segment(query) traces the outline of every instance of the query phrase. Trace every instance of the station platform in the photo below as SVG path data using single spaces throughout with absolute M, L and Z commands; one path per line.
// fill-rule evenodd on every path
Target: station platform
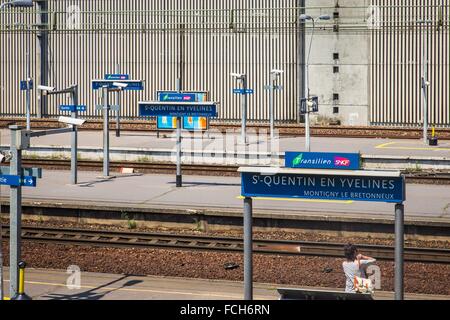
M 70 289 L 67 285 L 69 275 L 65 271 L 37 269 L 27 269 L 25 287 L 26 293 L 35 300 L 243 300 L 243 283 L 230 281 L 148 276 L 121 275 L 81 272 L 81 282 L 79 288 Z M 283 285 L 254 283 L 254 300 L 276 300 L 280 298 L 276 288 L 285 288 L 290 286 Z M 405 300 L 450 300 L 449 296 L 406 294 Z M 380 292 L 374 294 L 374 300 L 393 300 L 394 296 L 392 292 Z M 5 268 L 5 291 L 9 285 L 8 276 L 8 268 Z M 301 289 L 316 290 L 325 290 L 322 288 L 306 288 Z M 327 290 L 342 291 L 342 289 L 324 289 Z
M 356 138 L 335 138 L 311 137 L 311 147 L 313 152 L 359 152 L 363 154 L 374 155 L 443 157 L 450 157 L 450 141 L 442 141 L 435 147 L 426 145 L 420 140 L 396 139 L 398 140 L 384 139 Z M 176 133 L 161 131 L 159 139 L 155 133 L 135 132 L 122 132 L 120 137 L 116 137 L 114 131 L 110 131 L 110 148 L 129 148 L 154 150 L 166 149 L 170 150 L 175 148 L 176 140 Z M 204 150 L 207 146 L 212 150 L 227 151 L 231 148 L 239 148 L 237 143 L 240 139 L 240 133 L 232 133 L 225 135 L 218 132 L 198 133 L 183 132 L 182 148 L 186 150 Z M 33 137 L 31 147 L 49 146 L 70 147 L 70 134 L 58 135 L 34 138 Z M 291 151 L 302 151 L 304 147 L 304 136 L 297 137 L 282 137 L 274 141 L 274 145 L 280 152 Z M 79 131 L 79 148 L 89 148 L 102 147 L 103 139 L 102 131 Z M 248 150 L 266 152 L 270 151 L 270 140 L 268 135 L 259 135 L 250 131 L 248 135 L 249 143 Z M 0 129 L 0 145 L 5 147 L 10 145 L 10 129 Z
M 151 209 L 167 212 L 178 209 L 195 215 L 207 211 L 217 215 L 234 215 L 242 218 L 243 201 L 241 197 L 241 182 L 239 177 L 183 176 L 183 188 L 176 188 L 174 175 L 145 174 L 118 175 L 112 179 L 102 179 L 99 172 L 79 172 L 79 185 L 70 185 L 70 171 L 43 170 L 43 179 L 39 179 L 36 188 L 23 188 L 23 201 L 29 204 L 49 203 L 62 207 L 88 208 L 92 207 L 113 208 L 117 210 L 129 211 L 134 210 L 147 211 Z M 254 199 L 254 213 L 278 218 L 282 217 L 289 218 L 307 215 L 328 218 L 332 217 L 351 218 L 362 220 L 379 219 L 394 220 L 394 205 L 385 203 L 371 203 L 347 201 L 334 201 L 291 199 Z M 450 187 L 446 185 L 436 185 L 406 184 L 405 220 L 430 221 L 441 223 L 450 223 Z M 9 200 L 9 188 L 3 185 L 0 190 L 3 204 Z

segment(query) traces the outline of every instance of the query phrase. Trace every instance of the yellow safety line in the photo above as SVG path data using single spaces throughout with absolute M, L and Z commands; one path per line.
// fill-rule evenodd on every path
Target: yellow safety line
M 210 293 L 196 293 L 190 292 L 168 291 L 155 290 L 145 289 L 135 289 L 119 288 L 109 287 L 99 288 L 96 286 L 80 286 L 80 289 L 96 289 L 100 291 L 117 291 L 140 292 L 154 293 L 167 294 L 191 295 L 204 296 L 226 298 L 233 298 L 240 299 L 243 297 L 240 295 L 225 295 Z M 67 287 L 67 284 L 50 283 L 44 282 L 26 281 L 27 284 L 38 285 L 43 285 L 61 287 Z M 258 298 L 264 300 L 272 300 L 267 298 Z
M 422 148 L 416 147 L 387 147 L 383 149 L 389 149 L 406 150 L 415 150 L 436 151 L 450 151 L 450 148 L 432 148 L 420 147 Z
M 258 200 L 279 201 L 297 202 L 318 203 L 327 203 L 348 204 L 352 204 L 355 202 L 351 200 L 324 200 L 306 199 L 286 198 L 275 198 L 257 197 L 253 197 L 253 199 Z M 241 200 L 245 198 L 246 197 L 240 196 L 236 198 Z
M 377 149 L 385 148 L 390 145 L 396 144 L 398 142 L 391 142 L 387 143 L 381 144 L 375 147 Z
M 379 145 L 374 148 L 379 149 L 386 149 L 405 150 L 409 150 L 428 151 L 450 151 L 450 148 L 440 148 L 420 147 L 391 147 L 392 145 L 397 144 L 399 143 L 397 142 L 390 142 L 392 143 L 387 143 Z

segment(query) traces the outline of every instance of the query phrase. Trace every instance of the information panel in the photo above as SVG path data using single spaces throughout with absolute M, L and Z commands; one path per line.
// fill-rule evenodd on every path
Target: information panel
M 360 170 L 360 154 L 346 153 L 327 153 L 305 152 L 285 152 L 285 167 L 290 168 L 320 169 L 329 169 L 352 170 Z
M 191 91 L 187 92 L 163 91 L 158 91 L 157 93 L 158 101 L 185 102 L 206 102 L 208 97 L 208 92 L 199 92 Z M 204 131 L 208 130 L 209 124 L 209 119 L 206 117 L 184 117 L 182 120 L 182 129 L 190 131 Z M 176 117 L 157 117 L 157 130 L 174 130 L 177 128 L 176 123 Z
M 179 103 L 157 102 L 139 102 L 139 114 L 141 117 L 152 116 L 184 117 L 217 117 L 217 111 L 216 104 L 211 102 L 187 103 Z
M 247 197 L 290 198 L 326 200 L 346 200 L 376 202 L 395 203 L 402 203 L 405 199 L 405 189 L 404 178 L 400 176 L 396 177 L 344 175 L 337 175 L 325 174 L 321 175 L 305 174 L 294 174 L 282 173 L 270 175 L 260 173 L 242 172 L 242 196 Z

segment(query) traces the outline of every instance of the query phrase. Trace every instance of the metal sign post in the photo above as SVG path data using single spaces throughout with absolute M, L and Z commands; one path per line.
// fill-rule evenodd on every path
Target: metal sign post
M 31 83 L 31 79 L 30 70 L 31 69 L 30 64 L 30 54 L 28 51 L 26 55 L 27 57 L 27 78 L 26 80 L 27 84 L 26 97 L 26 126 L 27 130 L 31 130 L 31 104 L 30 106 L 31 101 L 30 92 L 31 88 L 30 87 Z
M 104 86 L 102 89 L 103 109 L 103 178 L 107 178 L 110 176 L 109 149 L 109 112 L 110 108 L 109 106 L 108 87 Z
M 270 85 L 266 86 L 266 89 L 269 90 L 269 109 L 270 131 L 270 138 L 271 142 L 270 147 L 272 155 L 274 154 L 274 143 L 275 137 L 274 133 L 275 129 L 275 118 L 274 95 L 274 91 L 277 90 L 281 90 L 282 88 L 281 86 L 277 86 L 276 83 L 277 79 L 284 71 L 275 69 L 271 71 L 270 76 Z
M 244 91 L 244 93 L 241 98 L 242 120 L 242 140 L 244 144 L 247 144 L 246 121 L 247 123 L 247 109 L 248 101 L 246 92 L 247 90 L 247 77 L 246 75 L 242 77 L 242 87 Z
M 253 237 L 252 230 L 253 230 L 252 199 L 251 197 L 245 197 L 244 200 L 244 300 L 253 300 Z
M 241 174 L 241 188 L 244 199 L 244 285 L 245 291 L 244 296 L 245 300 L 252 299 L 252 234 L 252 198 L 287 198 L 325 200 L 344 200 L 391 203 L 395 204 L 395 300 L 402 300 L 404 296 L 404 222 L 405 180 L 400 171 L 361 171 L 309 169 L 278 168 L 264 167 L 243 167 L 238 170 Z
M 428 106 L 428 88 L 430 84 L 428 78 L 428 66 L 429 62 L 427 41 L 428 25 L 433 23 L 432 21 L 425 20 L 417 22 L 423 26 L 422 31 L 422 81 L 421 85 L 422 89 L 423 109 L 423 140 L 425 144 L 428 144 L 428 129 L 429 125 Z
M 132 91 L 139 91 L 144 89 L 143 81 L 139 80 L 129 80 L 129 75 L 106 75 L 107 80 L 92 80 L 92 90 L 102 90 L 102 106 L 101 108 L 103 112 L 103 176 L 100 178 L 110 178 L 110 160 L 109 143 L 110 145 L 109 136 L 109 112 L 112 108 L 109 104 L 109 92 Z M 115 105 L 115 110 L 119 113 L 119 107 Z
M 139 117 L 155 117 L 164 116 L 177 118 L 176 157 L 177 170 L 176 171 L 176 186 L 181 188 L 182 184 L 181 159 L 182 150 L 181 149 L 181 117 L 217 117 L 217 103 L 213 102 L 169 102 L 160 101 L 156 102 L 139 102 Z
M 0 245 L 0 301 L 3 301 L 4 299 L 4 295 L 3 288 L 4 284 L 3 265 L 3 250 L 2 245 Z M 2 244 L 3 244 L 2 233 L 1 211 L 1 204 L 0 207 L 0 244 Z
M 404 300 L 404 207 L 403 203 L 395 205 L 395 287 L 394 285 L 395 293 L 395 300 Z
M 84 120 L 73 118 L 60 117 L 59 121 L 71 125 L 67 128 L 63 128 L 34 132 L 26 130 L 19 126 L 10 126 L 11 146 L 10 145 L 11 160 L 9 168 L 0 168 L 0 185 L 10 185 L 10 297 L 14 297 L 18 293 L 19 285 L 19 272 L 18 268 L 21 257 L 21 224 L 22 210 L 21 206 L 22 202 L 22 186 L 29 187 L 36 187 L 37 179 L 42 177 L 42 170 L 35 168 L 22 168 L 22 150 L 29 149 L 31 138 L 72 132 L 75 130 L 76 126 L 84 124 Z M 31 176 L 26 175 L 31 174 Z
M 21 205 L 22 193 L 22 189 L 21 185 L 10 187 L 10 291 L 10 297 L 13 297 L 18 292 L 19 282 L 19 271 L 17 266 L 21 259 L 21 221 L 22 209 Z M 11 153 L 10 174 L 18 176 L 21 172 L 22 162 L 22 148 L 26 148 L 30 145 L 27 145 L 26 141 L 21 141 L 23 137 L 21 133 L 22 127 L 16 126 L 10 126 L 11 134 L 11 145 L 10 149 Z
M 52 95 L 59 95 L 70 94 L 71 100 L 72 105 L 64 105 L 60 106 L 60 111 L 70 111 L 72 119 L 77 119 L 79 111 L 86 111 L 86 106 L 78 105 L 78 85 L 74 84 L 67 88 L 62 90 L 56 90 L 50 87 L 44 87 L 40 86 L 37 88 L 43 92 L 43 96 Z M 71 140 L 71 179 L 70 183 L 75 186 L 78 182 L 78 174 L 77 170 L 78 154 L 78 129 L 76 125 L 72 125 Z
M 176 153 L 177 151 L 176 160 L 176 187 L 181 189 L 182 185 L 182 169 L 181 162 L 182 152 L 181 148 L 182 144 L 182 132 L 181 128 L 182 124 L 182 121 L 180 116 L 179 115 L 176 119 L 176 126 L 177 124 L 176 133 Z M 181 78 L 177 78 L 177 92 L 180 93 L 182 92 L 182 82 Z
M 241 82 L 241 89 L 235 89 L 232 91 L 236 94 L 240 94 L 241 96 L 241 113 L 242 117 L 241 132 L 241 137 L 243 144 L 247 144 L 246 126 L 247 118 L 247 106 L 248 102 L 247 95 L 253 93 L 253 90 L 247 88 L 248 86 L 247 79 L 247 75 L 245 74 L 240 74 L 232 73 L 231 76 L 235 78 L 239 81 Z
M 78 130 L 77 126 L 73 126 L 73 131 L 71 135 L 71 184 L 75 186 L 78 182 L 77 176 L 78 177 L 77 169 L 78 157 Z M 77 106 L 78 104 L 78 85 L 73 85 L 73 90 L 71 94 L 72 98 L 72 105 Z M 71 113 L 72 118 L 78 118 L 78 113 L 77 108 L 75 107 Z

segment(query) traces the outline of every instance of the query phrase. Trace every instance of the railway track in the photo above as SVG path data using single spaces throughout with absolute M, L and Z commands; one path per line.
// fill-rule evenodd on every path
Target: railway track
M 219 252 L 243 252 L 243 244 L 242 239 L 236 238 L 198 236 L 131 232 L 90 230 L 23 226 L 22 231 L 22 239 L 35 242 L 56 244 L 128 248 L 145 248 L 212 251 Z M 275 255 L 337 257 L 342 258 L 343 244 L 277 240 L 254 240 L 254 249 L 255 253 Z M 450 250 L 433 248 L 405 248 L 404 256 L 406 261 L 412 262 L 450 264 Z M 358 245 L 358 248 L 366 254 L 381 260 L 394 260 L 394 247 L 375 245 Z M 9 227 L 3 227 L 5 236 L 9 238 Z
M 369 126 L 363 127 L 331 125 L 316 125 L 311 128 L 311 136 L 323 137 L 371 138 L 413 139 L 420 139 L 422 136 L 422 128 L 417 128 Z M 122 131 L 143 132 L 156 132 L 156 121 L 128 120 L 123 119 L 121 122 Z M 297 136 L 304 135 L 304 126 L 293 123 L 284 123 L 276 126 L 281 136 Z M 55 119 L 46 118 L 48 119 L 33 119 L 32 128 L 36 130 L 61 127 L 60 123 Z M 210 128 L 223 132 L 230 130 L 239 130 L 241 126 L 240 122 L 229 122 L 225 123 L 212 121 Z M 25 125 L 25 119 L 18 117 L 0 117 L 0 128 L 8 128 L 10 124 Z M 99 119 L 91 119 L 79 130 L 103 130 L 103 121 Z M 247 125 L 249 129 L 262 130 L 268 130 L 268 125 L 264 123 L 255 123 L 249 122 Z M 440 139 L 450 139 L 450 130 L 447 128 L 440 128 L 437 133 Z M 115 123 L 111 120 L 111 128 L 114 128 Z
M 138 173 L 154 173 L 169 174 L 176 172 L 176 165 L 169 163 L 154 163 L 123 161 L 114 161 L 110 163 L 111 170 L 116 171 L 123 167 L 132 168 Z M 219 176 L 238 176 L 238 171 L 239 166 L 232 166 L 210 165 L 200 164 L 202 165 L 182 165 L 184 174 Z M 70 160 L 62 159 L 23 159 L 23 165 L 26 166 L 40 167 L 46 169 L 70 170 Z M 443 173 L 435 172 L 433 173 L 421 172 L 415 173 L 405 173 L 407 181 L 422 182 L 427 182 L 431 180 L 437 183 L 450 184 L 450 173 Z M 92 170 L 97 171 L 102 169 L 103 161 L 85 160 L 78 160 L 78 166 L 80 170 Z

